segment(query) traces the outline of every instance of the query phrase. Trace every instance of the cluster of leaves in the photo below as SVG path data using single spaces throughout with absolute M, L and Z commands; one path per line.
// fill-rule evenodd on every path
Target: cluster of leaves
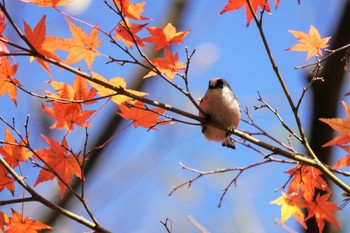
M 46 103 L 42 103 L 43 112 L 56 121 L 49 127 L 67 132 L 59 141 L 42 134 L 43 140 L 48 144 L 48 148 L 35 148 L 31 146 L 27 124 L 25 126 L 25 136 L 21 135 L 15 126 L 1 117 L 1 121 L 6 125 L 4 141 L 1 139 L 0 156 L 0 192 L 7 188 L 13 196 L 16 188 L 15 181 L 19 183 L 33 196 L 36 192 L 28 188 L 22 177 L 16 176 L 15 169 L 20 170 L 20 163 L 33 163 L 38 172 L 38 176 L 33 186 L 56 179 L 62 198 L 68 189 L 82 202 L 94 223 L 98 227 L 85 202 L 84 193 L 78 194 L 68 185 L 73 177 L 79 178 L 84 185 L 84 165 L 91 151 L 84 150 L 77 153 L 71 149 L 66 137 L 72 133 L 76 126 L 87 128 L 92 127 L 92 121 L 100 109 L 91 105 L 100 100 L 111 101 L 119 106 L 118 116 L 131 121 L 135 128 L 139 126 L 149 129 L 155 129 L 155 126 L 174 123 L 175 119 L 165 115 L 166 105 L 161 105 L 157 102 L 152 102 L 157 108 L 151 108 L 145 104 L 152 104 L 151 100 L 144 98 L 148 93 L 128 89 L 124 77 L 115 77 L 108 79 L 93 70 L 93 65 L 96 57 L 102 57 L 121 65 L 131 63 L 149 70 L 143 78 L 159 76 L 188 97 L 196 105 L 187 88 L 187 75 L 188 63 L 180 61 L 178 52 L 173 52 L 173 45 L 181 44 L 190 31 L 178 32 L 170 22 L 162 28 L 148 26 L 150 19 L 142 15 L 146 2 L 132 3 L 128 0 L 112 0 L 112 5 L 107 4 L 121 19 L 109 34 L 96 26 L 90 26 L 91 32 L 87 32 L 72 21 L 73 17 L 65 17 L 72 38 L 46 35 L 46 18 L 45 14 L 35 26 L 31 26 L 24 20 L 23 31 L 14 22 L 6 10 L 5 5 L 1 3 L 0 22 L 0 50 L 2 55 L 0 65 L 0 97 L 6 93 L 17 106 L 17 91 L 21 90 L 34 97 L 43 99 Z M 299 164 L 286 172 L 291 176 L 285 186 L 289 185 L 285 193 L 270 203 L 281 205 L 281 224 L 292 216 L 306 229 L 305 220 L 315 216 L 321 233 L 327 220 L 339 228 L 333 212 L 340 209 L 330 200 L 331 191 L 322 177 L 322 171 L 312 166 Z M 36 94 L 25 89 L 15 77 L 20 64 L 8 58 L 24 54 L 34 60 L 47 72 L 51 79 L 48 83 L 54 92 L 47 91 L 43 94 Z M 311 26 L 308 34 L 297 31 L 290 31 L 300 43 L 287 50 L 304 51 L 308 53 L 306 60 L 314 56 L 318 61 L 330 38 L 321 38 L 316 28 Z M 51 227 L 25 216 L 13 210 L 11 217 L 0 211 L 0 230 L 8 232 L 35 232 L 42 229 L 50 229 Z M 323 146 L 335 145 L 350 153 L 349 141 L 350 107 L 344 102 L 348 119 L 320 119 L 341 134 Z M 247 24 L 250 24 L 258 10 L 270 12 L 270 5 L 268 0 L 229 0 L 220 14 L 246 7 Z M 98 50 L 103 41 L 98 38 L 102 34 L 128 56 L 129 60 L 116 59 Z M 71 85 L 65 82 L 56 81 L 50 69 L 50 64 L 74 73 L 74 80 Z M 60 12 L 57 7 L 69 4 L 71 0 L 21 0 L 24 2 L 53 8 Z M 26 46 L 15 43 L 3 35 L 7 23 L 11 25 L 23 41 Z M 334 165 L 333 169 L 350 166 L 350 155 L 347 155 Z M 81 61 L 85 62 L 89 75 L 71 66 Z M 185 81 L 186 91 L 172 82 L 177 75 Z M 150 59 L 143 52 L 151 50 L 159 56 Z M 302 209 L 309 210 L 306 218 Z M 315 195 L 315 189 L 324 193 Z M 278 7 L 279 0 L 275 0 L 275 6 Z M 136 53 L 141 58 L 136 58 L 132 52 Z M 62 51 L 68 55 L 62 57 Z
M 24 20 L 24 33 L 11 21 L 12 25 L 24 39 L 28 47 L 19 46 L 5 37 L 3 33 L 8 23 L 4 12 L 0 12 L 1 51 L 6 56 L 1 56 L 0 69 L 0 96 L 7 93 L 16 106 L 17 102 L 17 89 L 19 88 L 31 95 L 48 100 L 48 104 L 42 104 L 43 111 L 55 121 L 51 129 L 66 130 L 66 134 L 61 141 L 57 141 L 44 135 L 41 135 L 50 147 L 36 150 L 29 145 L 29 131 L 23 139 L 14 126 L 8 125 L 0 152 L 11 168 L 16 170 L 21 162 L 32 162 L 38 169 L 38 176 L 33 186 L 52 180 L 57 179 L 61 197 L 63 197 L 73 176 L 83 180 L 83 169 L 88 153 L 76 153 L 70 149 L 66 137 L 74 130 L 74 126 L 91 127 L 91 121 L 98 110 L 85 110 L 84 106 L 92 104 L 101 99 L 111 100 L 118 105 L 121 111 L 118 115 L 131 121 L 135 127 L 140 126 L 152 130 L 157 125 L 174 123 L 170 120 L 159 119 L 164 113 L 165 109 L 148 107 L 142 102 L 129 96 L 142 97 L 148 93 L 127 89 L 124 77 L 116 77 L 108 79 L 91 70 L 96 56 L 105 56 L 97 50 L 103 41 L 98 39 L 101 31 L 107 35 L 95 25 L 89 33 L 74 23 L 67 16 L 66 21 L 72 37 L 46 36 L 46 18 L 45 14 L 33 28 Z M 149 72 L 144 78 L 160 75 L 170 80 L 181 70 L 185 70 L 185 64 L 178 61 L 178 53 L 172 53 L 172 44 L 180 44 L 189 31 L 177 32 L 175 27 L 169 23 L 164 28 L 148 27 L 147 23 L 139 24 L 129 22 L 133 21 L 144 21 L 150 19 L 141 15 L 145 3 L 131 3 L 127 0 L 114 0 L 115 10 L 121 16 L 121 20 L 115 28 L 114 35 L 108 35 L 116 43 L 120 41 L 131 50 L 135 45 L 141 54 L 141 49 L 147 50 L 145 43 L 155 44 L 155 51 L 162 50 L 164 55 L 149 60 Z M 10 47 L 15 47 L 30 56 L 30 61 L 36 60 L 41 67 L 48 73 L 52 80 L 48 82 L 55 91 L 54 93 L 48 91 L 43 95 L 38 95 L 27 91 L 15 77 L 19 66 L 16 60 L 12 66 L 7 56 L 16 55 L 18 51 L 11 51 Z M 80 75 L 76 74 L 72 86 L 67 83 L 53 80 L 54 76 L 50 69 L 49 64 L 54 64 L 64 68 L 84 60 L 93 78 L 88 81 Z M 34 232 L 41 229 L 49 229 L 50 227 L 13 211 L 13 216 L 9 217 L 4 213 L 0 212 L 1 216 L 0 227 L 4 231 L 4 226 L 8 227 L 7 232 L 22 232 L 21 227 Z M 1 181 L 0 190 L 8 189 L 14 196 L 15 188 L 14 179 L 5 167 L 0 166 Z M 29 0 L 23 1 L 41 6 L 51 7 L 64 6 L 72 1 L 55 1 Z M 149 37 L 139 38 L 137 33 L 144 29 L 149 32 Z M 57 54 L 60 49 L 68 54 L 64 59 Z M 15 132 L 21 139 L 19 143 L 11 132 Z M 114 90 L 110 87 L 116 87 L 119 91 Z
M 326 220 L 333 224 L 339 229 L 341 229 L 335 217 L 333 212 L 340 209 L 336 204 L 329 200 L 332 193 L 324 179 L 321 177 L 322 173 L 316 168 L 309 166 L 298 165 L 298 166 L 285 172 L 290 175 L 290 182 L 286 193 L 282 192 L 282 196 L 271 202 L 271 204 L 281 205 L 281 223 L 283 224 L 286 220 L 292 216 L 306 229 L 305 221 L 315 215 L 320 232 L 322 232 Z M 347 119 L 337 118 L 328 119 L 326 118 L 319 119 L 327 124 L 341 134 L 323 145 L 324 147 L 336 145 L 348 153 L 350 152 L 350 106 L 343 101 Z M 333 168 L 341 168 L 350 166 L 350 154 L 347 154 L 343 157 L 335 164 L 334 163 Z M 304 208 L 308 209 L 308 216 L 305 218 L 304 212 L 301 210 Z M 322 191 L 325 193 L 321 195 L 320 192 L 315 192 L 315 190 Z M 316 197 L 314 193 L 318 193 Z
M 271 202 L 271 204 L 281 205 L 281 224 L 283 224 L 288 218 L 292 216 L 305 228 L 307 228 L 305 221 L 313 216 L 315 217 L 319 228 L 319 232 L 323 231 L 325 220 L 333 224 L 339 229 L 341 229 L 335 217 L 333 212 L 340 209 L 336 204 L 329 200 L 332 193 L 322 176 L 322 172 L 311 166 L 298 165 L 298 166 L 285 172 L 290 175 L 290 183 L 286 193 L 282 192 L 282 196 Z M 319 62 L 319 56 L 322 56 L 322 49 L 327 48 L 330 37 L 321 38 L 317 29 L 311 25 L 308 34 L 298 31 L 291 30 L 288 32 L 292 33 L 300 43 L 286 49 L 292 51 L 307 52 L 306 61 L 315 56 Z M 342 102 L 346 111 L 347 119 L 336 118 L 332 119 L 321 118 L 320 120 L 332 127 L 336 131 L 341 134 L 329 142 L 323 145 L 325 147 L 335 145 L 341 148 L 347 152 L 350 152 L 349 146 L 350 140 L 350 106 Z M 346 155 L 333 165 L 333 169 L 350 166 L 350 155 Z M 304 216 L 303 208 L 307 209 L 308 217 Z

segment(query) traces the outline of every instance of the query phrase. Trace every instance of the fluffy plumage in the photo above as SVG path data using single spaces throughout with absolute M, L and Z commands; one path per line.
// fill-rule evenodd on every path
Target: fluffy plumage
M 201 109 L 207 114 L 208 120 L 216 123 L 221 125 L 226 128 L 232 127 L 237 128 L 238 125 L 241 118 L 239 103 L 226 80 L 221 78 L 215 78 L 211 80 L 210 79 L 208 89 L 200 103 Z M 202 127 L 202 132 L 207 140 L 214 141 L 222 142 L 222 145 L 230 148 L 235 149 L 234 144 L 230 136 L 224 131 L 208 125 L 203 124 Z M 204 116 L 200 111 L 198 116 Z

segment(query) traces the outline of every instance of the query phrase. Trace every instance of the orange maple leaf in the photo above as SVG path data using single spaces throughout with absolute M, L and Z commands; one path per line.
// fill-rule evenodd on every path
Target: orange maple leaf
M 68 64 L 73 64 L 84 59 L 90 71 L 93 62 L 96 56 L 101 56 L 97 49 L 101 44 L 103 40 L 98 40 L 98 26 L 93 27 L 89 35 L 81 28 L 75 25 L 70 21 L 66 17 L 66 21 L 68 25 L 73 38 L 62 38 L 51 36 L 46 37 L 43 43 L 43 48 L 53 53 L 57 50 L 61 50 L 65 51 L 69 53 L 64 62 Z
M 29 3 L 41 6 L 47 7 L 51 7 L 62 6 L 70 4 L 74 0 L 20 0 L 23 2 Z
M 229 11 L 234 11 L 246 6 L 247 27 L 248 26 L 253 18 L 253 15 L 250 10 L 247 0 L 229 0 L 225 7 L 224 7 L 220 13 L 221 14 L 223 14 Z M 266 10 L 266 11 L 270 12 L 270 8 L 268 0 L 250 0 L 251 5 L 255 13 L 257 12 L 259 7 Z
M 178 73 L 178 70 L 185 70 L 186 66 L 184 62 L 178 62 L 178 54 L 177 52 L 174 56 L 170 50 L 165 48 L 164 52 L 165 54 L 165 58 L 159 57 L 152 59 L 151 60 L 154 65 L 158 68 L 161 73 L 166 75 L 166 77 L 170 80 L 172 80 L 174 76 Z M 150 72 L 143 77 L 143 78 L 147 78 L 158 75 L 155 71 L 151 71 Z
M 34 29 L 32 30 L 28 24 L 24 21 L 24 24 L 25 34 L 27 38 L 36 51 L 42 55 L 47 56 L 45 57 L 51 58 L 57 61 L 61 61 L 61 59 L 51 51 L 47 50 L 43 45 L 45 40 L 46 30 L 46 25 L 45 23 L 46 15 L 44 15 Z M 43 60 L 37 57 L 35 57 L 35 58 L 40 65 L 47 71 L 50 76 L 52 78 L 52 74 L 47 63 Z
M 125 16 L 135 20 L 148 20 L 149 18 L 142 16 L 141 15 L 144 9 L 146 2 L 136 3 L 130 3 L 130 0 L 114 0 L 114 2 L 116 5 L 119 11 L 121 11 Z
M 334 145 L 344 145 L 348 143 L 350 143 L 350 105 L 343 101 L 342 102 L 346 112 L 347 119 L 337 118 L 320 118 L 319 120 L 327 124 L 336 131 L 340 133 L 341 134 L 335 137 L 335 138 L 323 145 L 323 147 Z
M 308 204 L 308 208 L 309 212 L 308 217 L 307 215 L 306 220 L 314 216 L 315 216 L 317 224 L 319 229 L 319 233 L 323 232 L 324 225 L 326 220 L 334 225 L 340 230 L 340 227 L 335 217 L 333 212 L 340 209 L 337 205 L 330 201 L 327 201 L 332 193 L 327 193 L 329 194 L 322 195 L 318 194 L 315 201 Z
M 331 37 L 321 38 L 319 33 L 317 29 L 312 25 L 310 25 L 309 33 L 307 34 L 299 31 L 289 30 L 287 31 L 294 35 L 296 38 L 300 43 L 295 45 L 290 48 L 287 49 L 287 51 L 304 51 L 308 52 L 306 59 L 306 61 L 313 56 L 318 56 L 318 55 L 322 56 L 322 49 L 328 47 L 327 43 Z
M 162 29 L 155 27 L 146 27 L 146 28 L 149 32 L 151 35 L 151 37 L 144 38 L 144 42 L 148 42 L 156 44 L 155 51 L 157 51 L 162 48 L 170 47 L 173 44 L 179 44 L 183 43 L 183 38 L 191 31 L 189 30 L 180 32 L 176 32 L 176 28 L 170 23 L 169 23 Z
M 35 151 L 38 157 L 51 167 L 50 168 L 54 170 L 66 184 L 69 184 L 72 177 L 74 175 L 79 178 L 81 178 L 81 168 L 78 162 L 76 157 L 72 154 L 68 154 L 67 147 L 68 149 L 68 145 L 65 136 L 60 144 L 56 141 L 44 135 L 41 135 L 51 148 L 45 149 Z M 44 166 L 40 172 L 38 177 L 34 185 L 35 186 L 42 182 L 45 182 L 52 179 L 56 178 L 55 174 L 51 172 L 48 166 Z M 59 179 L 57 179 L 60 190 L 60 195 L 62 199 L 67 188 L 65 184 Z
M 5 226 L 7 226 L 9 222 L 9 217 L 4 213 L 0 211 L 0 230 L 3 232 L 5 232 Z
M 348 154 L 342 157 L 337 163 L 332 166 L 332 168 L 340 168 L 350 166 L 350 146 L 340 146 L 341 148 L 345 150 Z
M 127 18 L 125 19 L 126 23 L 126 26 L 124 22 L 125 21 L 120 21 L 116 29 L 115 30 L 115 38 L 116 40 L 120 40 L 124 42 L 127 47 L 132 48 L 133 43 L 134 45 L 134 40 L 136 41 L 137 45 L 143 48 L 146 48 L 143 42 L 143 41 L 144 40 L 137 36 L 137 33 L 143 29 L 147 24 L 129 24 L 129 19 Z M 130 30 L 130 32 L 127 30 L 127 26 Z M 132 35 L 132 37 L 130 34 L 131 31 Z
M 0 13 L 0 38 L 4 39 L 4 40 L 8 41 L 8 38 L 7 38 L 3 35 L 6 27 L 5 19 L 6 19 L 4 14 L 1 10 Z M 9 52 L 9 51 L 7 47 L 7 44 L 2 41 L 0 41 L 0 52 L 10 53 Z
M 282 191 L 282 196 L 270 202 L 270 204 L 274 204 L 281 205 L 281 223 L 283 223 L 287 220 L 292 216 L 306 229 L 307 227 L 305 223 L 305 217 L 303 211 L 300 209 L 303 208 L 307 205 L 306 204 L 304 200 L 302 200 L 302 193 L 298 193 L 294 192 L 289 195 L 283 192 Z
M 40 221 L 34 220 L 27 216 L 25 218 L 19 213 L 12 209 L 12 217 L 9 218 L 9 222 L 8 225 L 9 229 L 5 232 L 8 233 L 36 233 L 40 230 L 48 229 L 52 229 L 52 227 L 42 223 Z
M 82 100 L 80 101 L 90 100 L 94 98 L 97 92 L 96 88 L 92 88 L 88 89 L 87 81 L 83 78 L 82 77 L 77 75 L 73 83 L 73 87 L 68 84 L 63 82 L 51 81 L 49 81 L 50 85 L 54 88 L 58 95 L 52 93 L 48 91 L 46 91 L 47 94 L 52 97 L 65 99 L 70 100 Z M 89 102 L 84 102 L 84 104 L 91 104 L 95 102 L 96 101 L 87 101 Z
M 69 54 L 65 61 L 68 64 L 73 64 L 81 60 L 85 60 L 86 63 L 90 71 L 93 62 L 96 56 L 100 56 L 100 53 L 96 50 L 101 44 L 103 40 L 98 40 L 98 26 L 95 26 L 92 30 L 88 36 L 83 29 L 75 25 L 70 21 L 66 17 L 66 21 L 69 26 L 72 36 L 74 41 L 69 50 Z
M 288 194 L 302 190 L 301 191 L 305 200 L 308 201 L 312 201 L 314 196 L 314 193 L 315 189 L 325 190 L 328 191 L 329 189 L 327 184 L 323 178 L 321 177 L 322 173 L 317 169 L 311 166 L 301 166 L 301 168 L 298 164 L 298 166 L 287 171 L 285 172 L 293 176 L 292 180 L 290 182 L 289 188 L 287 192 Z
M 143 96 L 148 95 L 147 93 L 129 89 L 126 88 L 126 83 L 123 77 L 115 77 L 110 79 L 109 81 L 105 78 L 97 73 L 93 72 L 92 72 L 94 79 L 104 82 L 119 88 L 122 88 L 127 91 L 138 96 Z M 127 96 L 119 94 L 115 95 L 113 95 L 117 93 L 116 92 L 110 89 L 103 86 L 90 81 L 89 82 L 94 88 L 98 90 L 99 94 L 101 97 L 106 96 L 111 96 L 112 101 L 119 105 L 127 101 L 131 99 Z
M 9 129 L 5 127 L 5 138 L 4 140 L 6 144 L 2 147 L 0 147 L 0 154 L 2 154 L 5 158 L 6 162 L 13 167 L 17 167 L 19 164 L 19 162 L 24 162 L 28 160 L 32 155 L 30 152 L 28 152 L 27 148 L 24 147 L 25 143 L 22 141 L 18 144 L 17 141 L 11 133 Z
M 124 104 L 119 105 L 120 111 L 119 115 L 125 119 L 132 120 L 135 128 L 139 126 L 149 129 L 155 129 L 154 125 L 155 126 L 161 124 L 173 124 L 173 122 L 169 121 L 165 121 L 158 118 L 164 113 L 165 109 L 159 108 L 148 109 L 142 102 L 138 101 L 130 101 L 126 104 L 128 105 Z
M 18 80 L 17 80 L 13 77 L 17 71 L 18 65 L 19 64 L 16 64 L 12 66 L 11 65 L 7 57 L 1 57 L 0 64 L 0 96 L 4 95 L 7 92 L 10 98 L 11 98 L 15 105 L 17 105 L 16 96 L 17 98 L 17 92 L 16 87 L 14 83 L 19 86 L 21 86 L 21 85 Z
M 49 128 L 65 129 L 69 132 L 71 132 L 74 128 L 74 124 L 76 124 L 82 127 L 88 127 L 91 125 L 87 121 L 95 111 L 96 110 L 87 110 L 83 111 L 81 105 L 77 103 L 64 104 L 64 103 L 53 102 L 51 103 L 53 107 L 53 108 L 48 107 L 42 104 L 42 107 L 45 112 L 51 117 L 55 119 L 57 121 Z
M 0 166 L 0 192 L 3 191 L 6 187 L 12 194 L 13 197 L 14 193 L 14 188 L 15 190 L 14 181 L 15 181 L 14 178 L 8 176 L 9 174 L 9 172 L 2 166 Z M 1 216 L 0 218 L 1 219 Z M 1 220 L 0 221 L 1 223 Z M 1 230 L 1 227 L 0 228 Z M 1 224 L 0 225 L 1 226 Z
M 97 92 L 98 91 L 94 88 L 92 88 L 88 89 L 88 85 L 86 79 L 82 78 L 82 77 L 77 75 L 73 83 L 73 88 L 75 92 L 74 97 L 75 100 L 88 100 L 92 99 L 96 96 Z M 88 101 L 90 102 L 85 102 L 85 104 L 91 104 L 95 102 L 96 101 Z

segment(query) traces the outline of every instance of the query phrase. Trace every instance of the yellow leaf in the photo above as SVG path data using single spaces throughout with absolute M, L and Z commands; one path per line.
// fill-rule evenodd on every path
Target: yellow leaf
M 301 208 L 305 207 L 305 201 L 301 199 L 302 197 L 302 193 L 297 193 L 295 192 L 290 195 L 286 194 L 287 193 L 282 192 L 282 196 L 270 202 L 270 204 L 274 204 L 281 205 L 281 223 L 285 222 L 287 220 L 292 216 L 305 228 L 306 228 L 305 219 L 305 217 L 301 209 Z
M 94 78 L 101 81 L 114 86 L 118 88 L 121 88 L 130 93 L 139 96 L 143 96 L 148 95 L 147 93 L 133 90 L 129 89 L 126 88 L 126 83 L 123 77 L 115 77 L 109 80 L 109 81 L 100 75 L 94 72 L 92 72 Z M 114 96 L 111 97 L 112 101 L 119 105 L 130 99 L 131 98 L 127 96 L 122 94 L 118 94 L 115 93 L 117 92 L 103 86 L 90 81 L 88 82 L 97 90 L 98 90 L 100 96 L 107 96 L 112 95 Z M 117 95 L 114 95 L 112 94 L 116 94 Z

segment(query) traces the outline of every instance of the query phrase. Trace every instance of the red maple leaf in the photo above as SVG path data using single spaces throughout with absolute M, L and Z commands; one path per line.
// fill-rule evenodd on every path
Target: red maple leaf
M 83 29 L 75 25 L 70 21 L 66 19 L 73 37 L 73 42 L 71 46 L 68 51 L 69 53 L 65 61 L 68 64 L 73 64 L 81 60 L 85 60 L 86 63 L 90 71 L 93 62 L 96 56 L 101 56 L 97 49 L 101 44 L 103 40 L 98 40 L 98 27 L 96 26 L 93 28 L 89 35 L 86 34 Z
M 76 157 L 72 154 L 68 154 L 67 150 L 68 146 L 66 139 L 64 137 L 60 145 L 57 141 L 43 135 L 41 135 L 51 148 L 45 149 L 35 151 L 41 162 L 43 160 L 48 166 L 45 165 L 41 171 L 34 185 L 35 186 L 42 182 L 54 179 L 56 177 L 52 170 L 54 170 L 66 184 L 69 184 L 72 177 L 74 175 L 79 178 L 81 178 L 81 168 L 78 162 Z M 61 198 L 63 197 L 65 192 L 67 188 L 65 184 L 59 179 L 57 179 L 60 190 Z
M 5 18 L 4 12 L 0 11 L 0 38 L 4 39 L 4 40 L 8 41 L 8 38 L 3 35 L 6 27 Z M 2 41 L 0 41 L 0 52 L 10 53 L 9 52 L 9 51 L 7 47 L 7 44 Z
M 14 188 L 15 190 L 14 181 L 15 181 L 14 178 L 8 176 L 9 174 L 9 172 L 2 166 L 0 166 L 0 192 L 4 190 L 6 187 L 12 194 L 13 197 L 14 193 Z
M 144 40 L 137 36 L 137 33 L 143 29 L 147 24 L 129 24 L 129 20 L 128 18 L 125 19 L 126 23 L 126 26 L 124 22 L 125 21 L 120 21 L 116 29 L 115 30 L 115 39 L 123 41 L 129 48 L 132 48 L 133 43 L 134 45 L 134 40 L 136 41 L 137 45 L 143 48 L 146 48 L 143 42 L 143 41 Z M 129 32 L 127 29 L 128 27 L 130 30 Z M 132 36 L 129 34 L 132 33 Z
M 124 118 L 133 121 L 133 124 L 135 128 L 139 126 L 149 129 L 156 129 L 153 127 L 159 124 L 171 124 L 174 122 L 166 121 L 159 119 L 159 116 L 164 113 L 165 109 L 159 108 L 148 109 L 142 102 L 138 101 L 130 101 L 126 104 L 128 105 L 123 104 L 119 105 L 121 112 L 117 113 Z
M 45 37 L 46 33 L 46 26 L 45 22 L 46 16 L 44 15 L 34 29 L 32 30 L 28 24 L 24 21 L 24 24 L 25 34 L 27 38 L 38 53 L 45 56 L 56 60 L 57 61 L 61 61 L 61 59 L 51 51 L 47 50 L 44 46 Z M 49 74 L 52 78 L 52 74 L 47 63 L 43 60 L 37 57 L 35 58 L 37 61 Z
M 21 0 L 21 1 L 37 5 L 42 6 L 51 7 L 62 6 L 70 4 L 74 0 Z
M 27 216 L 25 218 L 19 213 L 12 209 L 12 217 L 9 217 L 8 229 L 5 233 L 36 233 L 40 230 L 48 229 L 52 229 L 52 227 L 51 227 L 40 222 L 41 221 L 34 220 Z
M 323 145 L 323 147 L 334 145 L 344 145 L 348 143 L 350 143 L 350 105 L 348 105 L 345 101 L 341 101 L 345 109 L 346 113 L 347 119 L 337 118 L 320 118 L 319 120 L 327 124 L 340 134 L 330 141 Z
M 96 95 L 97 91 L 95 88 L 92 88 L 88 89 L 88 82 L 83 78 L 82 77 L 77 75 L 73 83 L 74 95 L 74 99 L 77 100 L 89 100 L 93 99 Z M 91 104 L 95 102 L 96 101 L 90 101 L 88 102 L 83 103 L 85 104 Z
M 340 146 L 340 148 L 341 148 L 347 152 L 348 154 L 342 157 L 337 163 L 332 166 L 332 168 L 340 168 L 350 166 L 350 146 Z
M 9 217 L 4 213 L 0 211 L 0 230 L 3 232 L 5 232 L 5 226 L 7 226 L 9 222 Z
M 246 7 L 247 25 L 247 27 L 250 23 L 253 17 L 253 16 L 248 5 L 247 0 L 229 0 L 225 7 L 224 7 L 220 13 L 221 14 L 223 14 L 229 11 L 234 11 L 239 9 L 243 7 Z M 255 13 L 258 11 L 259 7 L 266 10 L 266 11 L 270 12 L 270 8 L 268 0 L 250 0 L 250 2 L 254 12 Z
M 163 29 L 155 27 L 146 27 L 146 28 L 149 32 L 151 35 L 151 37 L 144 38 L 144 42 L 148 42 L 156 44 L 155 51 L 157 51 L 162 48 L 170 47 L 173 44 L 179 44 L 183 43 L 183 38 L 191 31 L 189 30 L 180 32 L 176 32 L 176 28 L 170 23 L 168 23 Z
M 83 60 L 87 63 L 89 71 L 96 56 L 101 56 L 97 49 L 101 44 L 103 40 L 98 40 L 98 26 L 93 27 L 89 35 L 81 28 L 77 26 L 70 21 L 66 17 L 66 21 L 69 27 L 71 34 L 73 38 L 63 38 L 52 36 L 46 37 L 43 44 L 43 48 L 53 53 L 57 50 L 61 50 L 65 51 L 69 53 L 64 62 L 70 65 Z
M 13 77 L 17 71 L 18 65 L 19 64 L 16 64 L 12 66 L 11 65 L 7 57 L 1 57 L 0 64 L 0 96 L 4 95 L 7 92 L 10 98 L 11 98 L 15 105 L 17 105 L 17 99 L 16 101 L 17 93 L 16 87 L 14 84 L 21 86 L 21 85 L 18 80 L 17 80 Z
M 328 191 L 329 189 L 327 184 L 323 178 L 321 177 L 322 173 L 317 169 L 311 166 L 298 166 L 296 167 L 291 169 L 285 172 L 293 176 L 292 180 L 290 182 L 289 188 L 287 193 L 291 193 L 296 192 L 301 190 L 303 194 L 304 199 L 307 201 L 312 201 L 314 196 L 314 193 L 315 189 L 325 190 Z
M 149 18 L 142 16 L 141 15 L 144 9 L 146 2 L 136 3 L 130 3 L 130 0 L 114 0 L 114 2 L 116 5 L 119 11 L 121 11 L 125 16 L 135 20 L 148 20 Z
M 78 100 L 83 101 L 90 100 L 94 98 L 97 92 L 96 88 L 92 88 L 88 89 L 87 81 L 83 78 L 77 75 L 71 87 L 68 83 L 53 81 L 49 81 L 50 84 L 58 94 L 54 94 L 48 91 L 45 92 L 50 96 L 56 98 L 60 99 L 59 98 L 67 100 Z M 89 102 L 84 102 L 84 104 L 91 104 L 95 102 L 96 101 L 87 101 Z
M 319 233 L 321 233 L 322 232 L 324 227 L 325 221 L 327 221 L 331 223 L 337 227 L 340 231 L 340 227 L 335 217 L 333 212 L 340 209 L 337 205 L 330 201 L 327 201 L 332 193 L 327 193 L 329 194 L 322 195 L 322 197 L 319 193 L 316 198 L 315 202 L 313 202 L 309 203 L 308 207 L 309 213 L 306 219 L 306 220 L 314 216 L 315 216 L 317 224 L 319 229 Z
M 151 59 L 152 63 L 158 68 L 161 73 L 166 75 L 166 77 L 170 80 L 172 80 L 174 76 L 178 73 L 178 70 L 185 70 L 186 66 L 184 62 L 178 62 L 178 54 L 177 52 L 174 56 L 170 50 L 165 48 L 164 52 L 165 54 L 165 58 L 159 57 L 157 57 L 153 59 Z M 158 75 L 157 74 L 157 73 L 153 71 L 151 71 L 142 78 L 147 78 Z
M 19 162 L 24 162 L 28 160 L 32 155 L 27 149 L 24 145 L 26 144 L 22 141 L 18 144 L 17 141 L 11 133 L 9 129 L 7 127 L 5 130 L 5 137 L 4 142 L 5 140 L 5 146 L 1 147 L 0 148 L 0 154 L 2 154 L 5 158 L 6 162 L 13 167 L 17 167 L 19 164 Z
M 73 130 L 74 128 L 74 124 L 76 124 L 82 127 L 89 127 L 91 123 L 87 122 L 87 121 L 95 111 L 96 110 L 82 110 L 82 106 L 80 104 L 74 103 L 67 104 L 55 102 L 52 102 L 52 108 L 44 106 L 42 103 L 42 107 L 45 112 L 51 117 L 55 119 L 57 121 L 49 128 L 65 129 L 69 132 Z

